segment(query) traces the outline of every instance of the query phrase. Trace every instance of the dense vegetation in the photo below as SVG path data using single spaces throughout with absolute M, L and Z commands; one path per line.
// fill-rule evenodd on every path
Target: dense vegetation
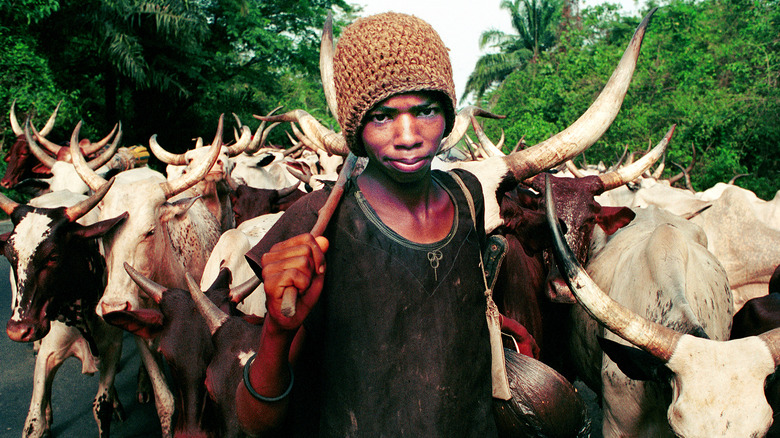
M 319 80 L 319 41 L 321 29 L 328 11 L 334 11 L 337 26 L 345 20 L 351 20 L 351 7 L 344 0 L 272 1 L 228 0 L 0 0 L 0 95 L 7 111 L 14 99 L 21 118 L 25 112 L 38 112 L 40 118 L 47 117 L 59 100 L 63 101 L 55 132 L 50 137 L 56 141 L 65 141 L 78 120 L 85 120 L 83 134 L 94 137 L 105 135 L 119 119 L 123 124 L 125 144 L 147 144 L 151 134 L 157 134 L 161 144 L 173 151 L 182 151 L 193 145 L 192 137 L 212 138 L 219 114 L 224 113 L 232 123 L 231 113 L 236 113 L 244 123 L 257 126 L 252 114 L 265 114 L 281 104 L 286 108 L 308 107 L 320 119 L 327 119 L 326 105 Z M 3 142 L 14 142 L 8 122 L 3 125 Z M 279 141 L 287 141 L 279 129 Z M 226 131 L 226 139 L 231 139 L 233 133 Z
M 692 148 L 696 148 L 696 160 L 691 176 L 693 189 L 704 190 L 719 182 L 727 182 L 737 175 L 749 174 L 737 180 L 737 184 L 754 191 L 764 199 L 772 199 L 780 188 L 780 87 L 780 8 L 777 0 L 712 0 L 700 1 L 674 0 L 657 10 L 652 19 L 640 55 L 639 64 L 620 114 L 602 139 L 586 153 L 588 163 L 604 160 L 608 164 L 615 162 L 627 145 L 632 150 L 643 150 L 656 143 L 673 123 L 677 126 L 667 157 L 666 176 L 681 171 L 670 163 L 686 166 L 691 162 Z M 613 6 L 602 6 L 587 10 L 561 27 L 558 45 L 517 69 L 483 99 L 482 105 L 508 117 L 504 121 L 490 122 L 491 137 L 498 138 L 500 128 L 504 129 L 508 139 L 516 141 L 524 135 L 526 143 L 535 144 L 569 125 L 587 108 L 606 82 L 641 18 L 619 16 Z
M 252 114 L 263 114 L 278 106 L 306 109 L 328 125 L 335 126 L 325 104 L 318 73 L 319 33 L 328 10 L 334 11 L 337 29 L 360 11 L 343 0 L 274 1 L 226 0 L 0 0 L 0 99 L 7 109 L 15 99 L 19 116 L 38 113 L 38 118 L 47 117 L 58 101 L 63 101 L 52 140 L 65 141 L 78 120 L 85 120 L 83 135 L 100 138 L 120 119 L 124 127 L 124 145 L 146 144 L 153 133 L 168 150 L 181 151 L 192 146 L 193 136 L 210 136 L 220 113 L 234 114 L 256 127 Z M 777 0 L 671 0 L 655 13 L 643 46 L 638 68 L 619 116 L 603 138 L 587 152 L 587 162 L 614 162 L 626 146 L 639 151 L 656 142 L 673 123 L 678 125 L 667 159 L 667 175 L 679 171 L 672 164 L 689 165 L 693 147 L 698 153 L 691 177 L 695 189 L 702 190 L 740 174 L 749 174 L 736 182 L 768 200 L 780 189 L 778 145 L 780 130 L 780 13 Z M 480 105 L 508 118 L 485 123 L 492 139 L 505 130 L 508 150 L 522 137 L 531 145 L 564 128 L 579 116 L 603 87 L 641 17 L 621 16 L 612 5 L 580 10 L 554 0 L 505 0 L 519 33 L 511 39 L 487 32 L 483 42 L 506 52 L 499 70 L 495 62 L 478 63 L 471 90 L 480 97 Z M 1 135 L 5 150 L 14 138 L 6 121 Z M 286 144 L 282 130 L 276 130 L 278 144 Z

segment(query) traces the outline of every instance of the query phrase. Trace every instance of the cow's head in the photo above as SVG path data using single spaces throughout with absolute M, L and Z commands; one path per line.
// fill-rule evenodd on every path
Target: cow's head
M 150 139 L 150 150 L 158 159 L 168 165 L 166 170 L 169 180 L 175 179 L 188 172 L 192 172 L 202 161 L 210 159 L 211 149 L 203 146 L 202 138 L 197 139 L 195 148 L 187 150 L 184 154 L 177 154 L 169 152 L 159 145 L 155 134 Z M 215 162 L 211 167 L 202 183 L 215 183 L 219 181 L 223 181 L 229 177 L 234 165 L 232 158 L 242 154 L 250 145 L 252 134 L 248 126 L 241 126 L 241 136 L 237 138 L 236 143 L 232 145 L 227 145 L 220 143 L 219 154 Z
M 37 160 L 30 150 L 23 129 L 19 123 L 15 111 L 15 101 L 11 104 L 10 116 L 11 126 L 17 139 L 5 155 L 4 160 L 8 165 L 5 173 L 3 177 L 0 181 L 0 186 L 7 189 L 12 188 L 23 180 L 29 178 L 37 178 L 50 176 L 49 170 L 44 164 Z M 44 127 L 39 133 L 43 136 L 48 135 L 53 128 L 55 122 L 58 109 L 60 104 L 58 103 Z
M 60 317 L 68 319 L 77 317 L 75 306 L 86 308 L 94 306 L 103 288 L 104 263 L 95 239 L 106 233 L 124 218 L 120 217 L 116 219 L 83 225 L 75 221 L 86 215 L 104 196 L 111 184 L 109 183 L 100 191 L 86 199 L 75 197 L 82 200 L 69 207 L 44 208 L 17 204 L 2 196 L 3 209 L 8 212 L 15 228 L 0 239 L 5 257 L 9 260 L 15 280 L 12 304 L 13 314 L 7 325 L 7 334 L 13 341 L 27 342 L 40 339 L 48 333 L 50 320 Z
M 634 212 L 626 207 L 613 207 L 600 205 L 595 198 L 606 191 L 626 184 L 642 174 L 662 156 L 675 130 L 673 125 L 658 144 L 641 159 L 627 166 L 605 174 L 584 176 L 579 178 L 561 178 L 548 175 L 540 175 L 534 178 L 532 184 L 533 188 L 544 195 L 546 191 L 545 181 L 549 180 L 553 198 L 560 218 L 564 221 L 567 227 L 566 240 L 580 263 L 587 263 L 596 228 L 599 227 L 603 234 L 610 235 L 629 223 L 635 216 Z M 575 300 L 554 263 L 549 263 L 551 268 L 548 277 L 548 295 L 553 301 L 574 303 Z
M 566 239 L 578 260 L 585 264 L 588 260 L 589 250 L 595 227 L 600 227 L 608 236 L 630 222 L 634 217 L 633 211 L 625 207 L 604 207 L 594 200 L 596 196 L 604 192 L 605 185 L 599 176 L 587 176 L 580 178 L 561 178 L 549 176 L 554 197 L 560 217 L 567 225 Z M 575 302 L 561 276 L 554 264 L 550 264 L 550 268 L 547 281 L 548 297 L 557 302 Z M 545 192 L 544 183 L 546 175 L 540 175 L 533 179 L 533 188 L 541 193 Z
M 219 232 L 219 226 L 214 217 L 202 206 L 197 206 L 198 217 L 194 218 L 189 213 L 197 199 L 192 197 L 174 198 L 203 179 L 216 160 L 220 150 L 223 117 L 220 118 L 213 146 L 206 149 L 212 152 L 208 159 L 202 162 L 189 173 L 169 182 L 160 173 L 151 173 L 145 168 L 132 169 L 119 174 L 114 188 L 101 202 L 100 218 L 112 218 L 128 213 L 128 219 L 104 237 L 108 278 L 105 291 L 97 307 L 97 313 L 103 317 L 110 312 L 135 310 L 141 307 L 138 286 L 132 281 L 123 268 L 123 263 L 129 263 L 145 276 L 155 281 L 172 286 L 184 285 L 180 274 L 193 266 L 184 266 L 183 259 L 203 250 L 203 246 L 212 241 L 216 242 Z M 77 146 L 78 141 L 71 141 L 71 149 L 74 159 L 74 166 L 80 177 L 93 189 L 101 187 L 106 181 L 88 166 Z M 167 225 L 173 221 L 182 221 L 183 225 L 171 230 Z M 199 232 L 197 226 L 208 225 L 208 235 Z M 196 218 L 200 223 L 188 227 Z M 204 257 L 208 255 L 198 254 L 192 258 Z
M 678 436 L 687 437 L 744 436 L 764 436 L 772 421 L 772 411 L 764 394 L 764 382 L 780 362 L 780 328 L 758 336 L 728 341 L 717 341 L 681 333 L 644 318 L 618 303 L 601 290 L 577 261 L 557 227 L 554 202 L 551 195 L 546 195 L 547 216 L 554 234 L 556 261 L 568 284 L 578 301 L 596 321 L 653 357 L 651 362 L 646 357 L 628 363 L 620 357 L 627 356 L 622 348 L 602 342 L 608 352 L 629 376 L 660 379 L 671 383 L 672 397 L 667 414 L 669 424 Z M 652 369 L 635 365 L 652 362 Z
M 159 310 L 150 308 L 113 312 L 106 317 L 108 322 L 145 338 L 157 338 L 160 351 L 171 368 L 171 375 L 175 383 L 172 387 L 176 393 L 177 417 L 175 428 L 175 435 L 192 437 L 221 436 L 221 424 L 213 402 L 207 395 L 204 383 L 206 379 L 206 371 L 214 355 L 214 346 L 211 340 L 211 335 L 204 319 L 200 315 L 188 291 L 176 288 L 167 288 L 145 277 L 125 262 L 124 268 L 143 293 L 150 297 L 158 306 Z M 206 293 L 212 301 L 226 303 L 231 275 L 229 270 L 223 269 Z
M 255 351 L 257 340 L 262 332 L 262 320 L 231 315 L 226 313 L 204 294 L 192 277 L 188 275 L 187 280 L 189 290 L 195 303 L 209 328 L 215 348 L 215 354 L 207 369 L 206 387 L 210 396 L 217 404 L 225 421 L 223 425 L 224 435 L 230 436 L 240 430 L 236 409 L 236 389 L 242 378 L 243 367 Z

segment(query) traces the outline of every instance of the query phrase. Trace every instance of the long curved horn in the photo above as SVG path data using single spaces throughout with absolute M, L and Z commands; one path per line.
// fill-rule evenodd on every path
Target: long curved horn
M 251 142 L 252 138 L 252 133 L 250 128 L 246 125 L 241 127 L 241 136 L 234 145 L 230 146 L 225 146 L 226 153 L 229 157 L 233 157 L 239 155 L 245 151 L 249 146 Z
M 527 146 L 525 143 L 525 136 L 523 135 L 519 141 L 516 144 L 510 153 L 514 153 L 519 150 L 525 149 Z
M 257 276 L 253 276 L 241 284 L 237 286 L 230 289 L 229 293 L 229 297 L 232 302 L 236 303 L 240 303 L 254 291 L 262 282 Z
M 738 174 L 731 178 L 727 184 L 730 185 L 735 185 L 735 181 L 739 178 L 746 176 L 750 176 L 752 174 L 748 173 L 746 174 Z
M 145 277 L 126 262 L 124 262 L 124 268 L 133 281 L 151 298 L 158 304 L 162 301 L 163 295 L 167 288 Z
M 78 144 L 78 135 L 81 125 L 81 120 L 76 126 L 72 134 L 70 144 L 71 161 L 76 171 L 84 182 L 94 191 L 98 191 L 107 182 L 103 177 L 99 175 L 89 166 L 84 157 Z
M 686 167 L 685 171 L 673 176 L 668 179 L 670 186 L 684 177 L 686 173 L 690 173 L 696 161 L 696 149 L 695 145 L 691 142 L 692 154 L 691 163 Z
M 153 134 L 149 140 L 150 150 L 161 162 L 172 165 L 187 165 L 185 154 L 177 154 L 171 153 L 166 150 L 160 146 L 157 140 L 157 134 Z
M 70 222 L 74 222 L 83 216 L 95 207 L 103 198 L 114 182 L 116 178 L 112 177 L 108 182 L 86 199 L 81 201 L 74 205 L 66 208 L 64 213 Z
M 521 181 L 559 164 L 581 153 L 598 140 L 609 127 L 619 111 L 631 80 L 637 61 L 642 40 L 651 16 L 658 8 L 654 8 L 647 14 L 638 27 L 620 61 L 605 87 L 588 110 L 567 128 L 554 136 L 529 148 L 503 158 L 516 179 Z
M 474 115 L 472 115 L 471 120 L 474 131 L 476 134 L 480 144 L 483 150 L 490 156 L 502 156 L 506 155 L 501 151 L 500 147 L 496 146 L 488 137 Z M 498 143 L 502 144 L 504 138 L 502 129 L 502 135 L 501 139 Z
M 297 156 L 296 153 L 300 151 L 304 148 L 304 143 L 302 142 L 298 142 L 289 148 L 282 151 L 282 155 L 285 157 L 292 156 Z
M 277 125 L 281 122 L 273 123 L 266 131 L 265 127 L 267 122 L 263 120 L 257 129 L 249 145 L 244 152 L 249 155 L 252 155 L 258 151 L 264 144 L 269 132 Z M 267 114 L 267 116 L 271 116 L 277 111 L 282 108 L 280 105 Z M 254 115 L 252 116 L 259 119 L 259 116 Z
M 13 200 L 0 193 L 0 209 L 10 216 L 14 209 L 20 205 L 20 204 Z
M 102 154 L 86 163 L 89 168 L 93 170 L 97 169 L 109 161 L 117 151 L 122 134 L 121 121 L 118 124 L 118 131 L 111 146 L 105 150 Z M 76 144 L 76 147 L 83 156 L 84 153 L 79 145 L 79 140 L 78 138 L 82 122 L 80 121 L 72 133 L 70 141 L 71 144 Z M 70 147 L 70 161 L 74 163 L 73 150 Z
M 335 51 L 333 32 L 332 13 L 329 11 L 323 27 L 320 51 L 320 70 L 322 83 L 327 104 L 334 118 L 338 119 L 338 108 L 334 78 L 334 68 L 333 63 Z
M 14 133 L 17 137 L 23 135 L 24 135 L 24 131 L 20 125 L 19 126 L 18 120 L 15 114 L 15 106 L 16 98 L 12 102 L 9 116 L 12 129 Z
M 626 157 L 627 157 L 629 148 L 628 145 L 625 145 L 624 149 L 622 154 L 617 161 L 610 169 L 611 170 L 618 169 L 622 164 Z
M 457 144 L 465 134 L 473 117 L 484 117 L 494 119 L 502 119 L 506 116 L 494 114 L 488 111 L 475 106 L 468 106 L 459 111 L 455 118 L 451 132 L 446 138 L 442 139 L 442 142 L 440 146 L 439 153 L 445 152 Z
M 191 172 L 183 174 L 175 180 L 161 183 L 160 186 L 165 193 L 167 199 L 182 192 L 195 185 L 204 178 L 217 160 L 221 149 L 223 128 L 224 114 L 221 114 L 219 119 L 217 132 L 211 146 L 212 150 L 210 155 L 198 165 L 193 168 Z
M 605 186 L 605 191 L 619 187 L 637 178 L 654 164 L 658 159 L 662 157 L 677 125 L 672 125 L 663 138 L 654 148 L 637 161 L 613 171 L 599 176 Z
M 232 114 L 236 122 L 239 129 L 243 127 L 241 126 L 244 126 L 240 118 L 237 114 L 233 112 Z
M 117 152 L 120 140 L 122 136 L 122 129 L 121 122 L 119 122 L 112 131 L 112 133 L 118 129 L 115 136 L 113 141 L 109 147 L 98 156 L 88 162 L 88 166 L 93 169 L 98 169 L 109 161 L 110 161 L 114 154 Z M 84 153 L 87 154 L 86 150 Z
M 681 165 L 675 162 L 671 163 L 679 168 L 684 175 L 685 181 L 686 189 L 693 193 L 695 193 L 695 191 L 692 186 L 690 176 L 687 170 Z
M 273 116 L 254 116 L 257 118 L 269 122 L 298 122 L 305 135 L 311 139 L 316 147 L 332 154 L 343 156 L 347 156 L 349 153 L 344 136 L 340 133 L 336 133 L 332 130 L 325 127 L 306 111 L 298 109 L 284 114 Z
M 60 100 L 41 131 L 40 130 L 41 135 L 45 136 L 51 133 L 54 126 L 58 110 L 63 100 Z
M 44 136 L 48 135 L 53 128 L 56 119 L 57 113 L 62 101 L 59 101 L 44 127 L 40 132 L 39 135 Z M 16 100 L 14 99 L 11 106 L 10 115 L 10 120 L 12 127 L 13 131 L 15 135 L 20 136 L 24 134 L 23 130 L 19 124 L 17 118 L 15 114 L 15 104 Z
M 290 154 L 290 150 L 305 145 L 309 149 L 316 152 L 316 151 L 320 150 L 314 142 L 308 137 L 300 131 L 294 123 L 291 123 L 291 128 L 294 134 L 299 141 L 297 143 L 291 138 L 289 133 L 286 131 L 288 138 L 292 142 L 294 146 L 286 150 L 283 154 L 286 156 Z
M 288 164 L 287 167 L 287 171 L 301 182 L 307 184 L 311 184 L 311 180 L 313 176 L 310 169 L 307 167 L 303 167 L 303 172 L 296 169 Z
M 471 153 L 472 159 L 477 160 L 488 158 L 489 155 L 487 153 L 484 149 L 470 138 L 468 134 L 464 134 L 462 138 L 470 153 Z
M 572 160 L 567 160 L 565 163 L 566 169 L 576 178 L 582 178 L 586 176 L 585 174 L 581 172 L 579 168 L 578 169 Z
M 63 146 L 57 144 L 49 140 L 37 130 L 30 119 L 30 128 L 34 137 L 33 138 L 37 139 L 45 149 L 52 153 L 55 157 L 58 156 Z
M 113 129 L 111 130 L 109 134 L 99 141 L 95 143 L 90 142 L 88 147 L 82 148 L 85 156 L 88 156 L 95 153 L 108 144 L 109 141 L 114 134 L 118 129 L 120 130 L 118 135 L 121 135 L 121 122 L 114 125 Z M 116 142 L 116 137 L 114 141 Z
M 212 336 L 229 318 L 228 315 L 217 307 L 212 301 L 208 299 L 193 278 L 190 273 L 186 273 L 185 276 L 190 293 L 196 306 L 205 320 Z
M 300 185 L 301 181 L 299 181 L 294 184 L 288 187 L 282 189 L 278 189 L 277 191 L 279 198 L 283 198 L 292 194 L 295 193 Z
M 578 262 L 562 235 L 555 208 L 549 177 L 545 175 L 545 199 L 547 220 L 553 234 L 555 258 L 560 272 L 564 274 L 564 278 L 580 304 L 594 319 L 622 338 L 660 359 L 667 361 L 671 357 L 682 334 L 656 323 L 643 318 L 615 301 L 602 291 L 598 285 L 590 278 L 585 270 Z
M 50 169 L 53 167 L 57 160 L 53 157 L 49 156 L 38 144 L 34 139 L 30 132 L 31 126 L 29 118 L 25 123 L 24 134 L 31 152 L 34 156 L 46 166 Z
M 651 175 L 651 177 L 657 180 L 660 179 L 663 173 L 665 167 L 665 163 L 666 155 L 664 154 L 665 155 L 661 157 L 661 161 L 657 168 L 655 169 Z

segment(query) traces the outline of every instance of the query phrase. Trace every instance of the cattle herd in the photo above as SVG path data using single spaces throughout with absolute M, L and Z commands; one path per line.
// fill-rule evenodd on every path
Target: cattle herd
M 591 431 L 584 405 L 570 382 L 581 378 L 602 400 L 603 436 L 752 437 L 780 435 L 773 425 L 773 412 L 780 412 L 780 388 L 774 375 L 780 350 L 780 194 L 768 202 L 729 182 L 701 192 L 678 188 L 660 177 L 660 160 L 673 136 L 674 126 L 641 159 L 615 163 L 611 168 L 577 169 L 565 164 L 597 141 L 617 115 L 635 67 L 641 43 L 651 12 L 641 23 L 611 78 L 592 106 L 568 128 L 540 144 L 504 153 L 485 136 L 476 117 L 498 117 L 473 106 L 462 109 L 434 167 L 441 170 L 466 169 L 477 176 L 484 190 L 486 231 L 502 238 L 508 248 L 496 280 L 494 295 L 515 348 L 506 354 L 514 400 L 495 409 L 504 436 L 588 436 Z M 121 123 L 97 143 L 79 138 L 80 122 L 64 147 L 47 138 L 56 122 L 57 108 L 40 131 L 29 118 L 20 124 L 12 103 L 9 120 L 18 139 L 6 156 L 8 169 L 0 185 L 37 194 L 24 205 L 0 195 L 0 206 L 11 218 L 14 230 L 0 237 L 3 253 L 11 264 L 12 315 L 7 324 L 7 336 L 17 342 L 38 342 L 32 401 L 21 435 L 36 438 L 52 433 L 51 383 L 60 364 L 71 355 L 81 359 L 83 372 L 101 373 L 93 410 L 100 436 L 109 436 L 111 422 L 124 416 L 114 382 L 121 354 L 122 330 L 132 332 L 152 391 L 139 385 L 139 397 L 155 402 L 163 436 L 243 437 L 236 420 L 234 394 L 242 369 L 257 343 L 265 310 L 263 286 L 243 258 L 290 205 L 309 191 L 332 188 L 340 173 L 355 175 L 361 167 L 342 166 L 348 153 L 342 136 L 326 128 L 302 110 L 256 117 L 262 121 L 254 131 L 235 116 L 234 141 L 224 141 L 224 116 L 220 116 L 210 145 L 200 139 L 184 154 L 171 154 L 152 136 L 148 147 L 121 147 Z M 283 122 L 291 122 L 293 147 L 266 146 L 267 133 Z M 327 24 L 323 36 L 323 78 L 329 77 L 333 37 Z M 150 152 L 167 166 L 165 175 L 146 166 Z M 464 138 L 471 153 L 459 154 L 452 147 Z M 324 80 L 325 93 L 333 113 L 332 85 Z M 477 143 L 464 134 L 473 125 Z

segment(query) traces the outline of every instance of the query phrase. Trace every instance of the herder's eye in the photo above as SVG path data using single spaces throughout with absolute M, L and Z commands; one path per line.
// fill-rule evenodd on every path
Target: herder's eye
M 375 112 L 368 115 L 369 122 L 381 124 L 390 120 L 390 118 L 388 114 L 381 112 Z
M 433 103 L 420 109 L 418 113 L 418 117 L 429 118 L 436 117 L 441 111 L 441 106 L 437 103 Z

